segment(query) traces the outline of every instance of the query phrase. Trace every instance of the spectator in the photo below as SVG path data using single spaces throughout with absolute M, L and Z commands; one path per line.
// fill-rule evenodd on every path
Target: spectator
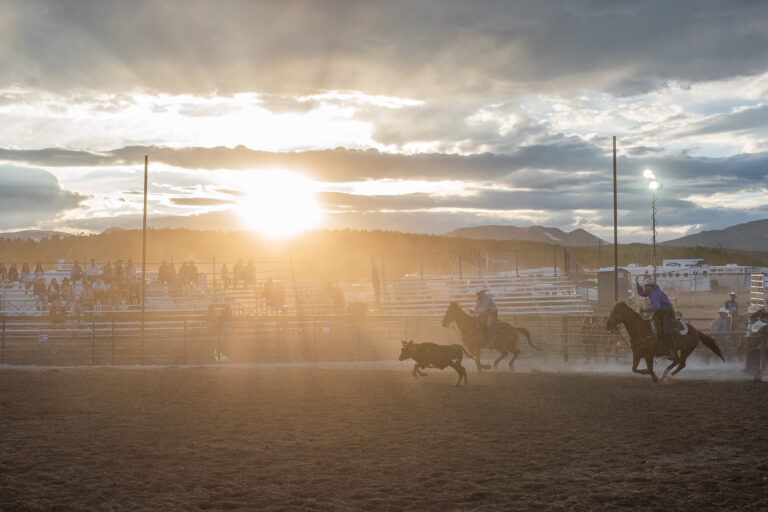
M 168 266 L 166 260 L 162 261 L 160 266 L 158 270 L 158 280 L 160 283 L 167 284 L 168 282 Z
M 732 290 L 729 295 L 729 300 L 724 303 L 724 307 L 732 317 L 736 317 L 738 314 L 739 306 L 736 300 L 736 293 Z
M 195 285 L 199 284 L 198 281 L 198 271 L 194 263 L 194 261 L 190 260 L 187 269 L 187 273 L 188 279 L 190 283 Z
M 56 278 L 53 278 L 49 284 L 47 290 L 47 299 L 50 304 L 58 304 L 60 297 L 60 287 Z
M 122 260 L 117 260 L 113 270 L 113 275 L 117 280 L 121 280 L 124 276 L 124 268 L 122 264 Z
M 727 333 L 729 330 L 728 320 L 729 310 L 723 307 L 718 310 L 718 317 L 712 322 L 711 327 L 712 334 L 720 347 L 725 346 L 727 341 Z
M 94 291 L 90 283 L 91 282 L 86 281 L 83 286 L 83 290 L 80 297 L 80 302 L 82 306 L 86 311 L 90 311 L 93 309 L 94 301 Z
M 177 273 L 173 262 L 172 260 L 168 266 L 168 275 L 169 281 L 167 283 L 172 284 L 176 283 L 177 279 Z
M 105 283 L 109 283 L 112 279 L 113 275 L 113 270 L 111 264 L 111 260 L 108 260 L 107 262 L 102 268 L 101 274 L 103 279 Z
M 131 259 L 128 259 L 125 269 L 125 273 L 126 277 L 132 278 L 136 279 L 136 269 Z
M 33 285 L 33 294 L 35 298 L 36 302 L 36 307 L 38 311 L 44 310 L 48 303 L 45 284 L 43 278 L 35 278 Z
M 223 264 L 221 270 L 221 277 L 223 285 L 223 288 L 226 290 L 229 286 L 231 284 L 231 280 L 229 272 L 226 264 Z
M 37 263 L 33 272 L 34 274 L 34 278 L 37 279 L 43 279 L 45 274 L 45 272 L 42 266 L 41 262 L 37 262 Z
M 100 275 L 93 286 L 94 300 L 96 304 L 101 304 L 105 303 L 107 298 L 106 294 L 107 290 L 107 286 Z
M 252 258 L 248 263 L 244 270 L 244 275 L 246 284 L 249 288 L 255 284 L 255 269 Z
M 29 267 L 27 263 L 26 262 L 22 264 L 22 269 L 19 275 L 19 279 L 21 283 L 25 285 L 30 281 L 32 274 Z
M 74 291 L 71 282 L 69 278 L 65 278 L 62 282 L 61 289 L 61 299 L 65 304 L 70 305 L 74 302 Z
M 97 280 L 100 273 L 100 269 L 96 264 L 95 259 L 92 258 L 90 262 L 86 267 L 86 274 L 88 281 L 92 284 Z
M 189 284 L 190 282 L 190 278 L 188 270 L 188 265 L 186 261 L 183 261 L 179 269 L 179 280 L 180 280 L 182 284 Z
M 7 279 L 7 270 L 4 264 L 5 263 L 0 262 L 0 285 L 4 284 Z
M 19 281 L 19 273 L 17 269 L 16 263 L 12 263 L 8 271 L 8 281 L 12 283 L 15 282 Z
M 71 270 L 70 274 L 70 278 L 73 284 L 75 284 L 79 281 L 83 280 L 84 274 L 82 269 L 79 264 L 79 261 L 76 260 Z
M 234 288 L 237 288 L 239 280 L 245 282 L 245 268 L 242 262 L 242 260 L 238 260 L 233 269 Z

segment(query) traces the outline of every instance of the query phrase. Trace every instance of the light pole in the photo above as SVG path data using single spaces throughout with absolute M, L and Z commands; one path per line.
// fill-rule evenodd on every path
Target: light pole
M 652 193 L 652 252 L 653 274 L 653 280 L 656 281 L 657 271 L 656 244 L 656 234 L 657 236 L 656 227 L 656 191 L 660 185 L 653 171 L 647 169 L 642 173 L 648 182 L 648 186 Z

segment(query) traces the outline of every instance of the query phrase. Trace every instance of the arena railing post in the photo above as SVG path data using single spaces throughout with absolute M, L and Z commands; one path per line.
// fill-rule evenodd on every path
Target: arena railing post
M 2 347 L 0 353 L 0 364 L 5 364 L 5 349 L 6 327 L 6 316 L 4 312 L 3 316 L 2 327 Z
M 568 317 L 564 316 L 561 323 L 562 334 L 563 352 L 563 360 L 567 363 L 569 359 L 569 348 L 568 325 Z
M 188 335 L 187 326 L 187 320 L 185 317 L 183 324 L 183 358 L 184 364 L 188 364 L 187 351 L 187 333 Z
M 116 332 L 115 327 L 115 314 L 113 311 L 112 315 L 111 328 L 111 357 L 110 364 L 114 367 L 115 355 L 115 336 Z
M 95 330 L 92 331 L 91 344 L 91 366 L 95 366 Z

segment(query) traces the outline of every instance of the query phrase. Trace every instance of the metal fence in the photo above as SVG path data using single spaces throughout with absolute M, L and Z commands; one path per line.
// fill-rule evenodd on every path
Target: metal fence
M 114 312 L 91 314 L 61 323 L 26 318 L 3 318 L 0 345 L 0 364 L 21 365 L 103 365 L 240 363 L 354 361 L 391 360 L 398 357 L 401 339 L 413 339 L 419 342 L 460 343 L 460 337 L 454 329 L 442 327 L 440 318 L 375 316 L 355 318 L 348 316 L 317 316 L 231 317 L 223 310 L 209 314 L 148 314 L 143 325 L 138 315 Z M 603 318 L 596 318 L 585 327 L 585 316 L 521 315 L 502 319 L 530 331 L 533 343 L 542 350 L 534 350 L 521 338 L 519 342 L 523 358 L 542 358 L 568 362 L 599 361 L 631 361 L 629 346 L 619 335 L 605 331 Z M 692 319 L 703 331 L 708 323 L 702 319 Z M 723 347 L 727 354 L 738 358 L 738 351 Z

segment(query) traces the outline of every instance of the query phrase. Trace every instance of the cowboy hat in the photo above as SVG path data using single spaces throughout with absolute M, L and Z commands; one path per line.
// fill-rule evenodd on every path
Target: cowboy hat
M 644 286 L 657 286 L 657 283 L 651 278 L 646 278 L 644 282 Z
M 480 287 L 475 288 L 474 293 L 477 294 L 489 292 L 488 288 L 480 286 Z
M 731 295 L 735 296 L 736 294 L 736 292 L 734 291 L 732 291 L 728 294 Z
M 729 312 L 729 310 L 724 307 L 722 307 L 717 311 L 720 313 L 728 314 Z
M 762 307 L 761 305 L 757 304 L 753 304 L 749 306 L 748 311 L 747 309 L 748 314 L 753 314 L 759 311 Z
M 768 324 L 759 320 L 755 322 L 754 322 L 751 327 L 750 329 L 752 333 L 756 333 L 760 332 L 763 328 L 767 326 Z

